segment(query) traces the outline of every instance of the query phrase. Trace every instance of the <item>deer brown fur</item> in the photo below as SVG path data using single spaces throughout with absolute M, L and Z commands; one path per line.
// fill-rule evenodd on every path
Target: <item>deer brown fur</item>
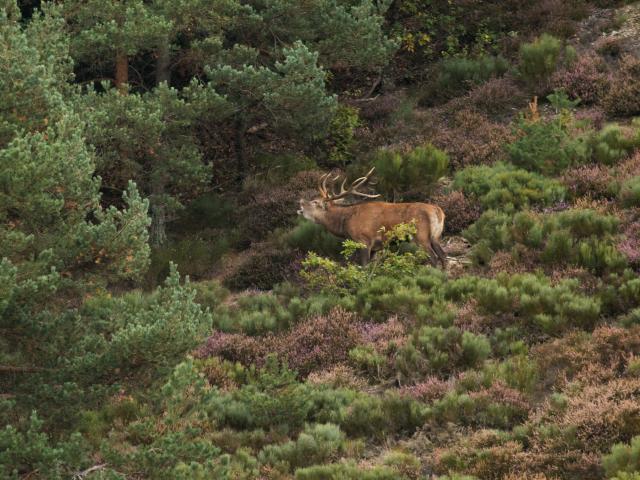
M 323 177 L 324 182 L 319 186 L 321 197 L 311 200 L 301 200 L 299 213 L 309 220 L 322 225 L 331 233 L 342 238 L 349 238 L 367 246 L 361 250 L 361 259 L 363 264 L 370 260 L 372 253 L 382 247 L 384 231 L 389 231 L 399 224 L 414 221 L 417 229 L 415 239 L 416 243 L 428 252 L 432 263 L 435 267 L 439 259 L 444 269 L 446 265 L 446 255 L 439 242 L 443 230 L 445 215 L 441 208 L 435 205 L 423 203 L 391 203 L 375 201 L 351 205 L 341 205 L 338 200 L 350 194 L 369 197 L 378 196 L 360 193 L 356 189 L 368 180 L 373 170 L 367 176 L 354 181 L 349 190 L 345 190 L 343 181 L 340 194 L 330 195 L 326 187 L 327 176 Z

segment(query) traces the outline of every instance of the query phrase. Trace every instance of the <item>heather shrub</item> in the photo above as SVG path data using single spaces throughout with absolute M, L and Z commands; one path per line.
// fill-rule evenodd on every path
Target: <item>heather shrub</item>
M 489 479 L 496 480 L 505 478 L 508 473 L 513 470 L 514 456 L 523 450 L 523 445 L 515 439 L 508 433 L 493 429 L 482 429 L 460 439 L 450 447 L 437 448 L 433 454 L 434 467 L 435 473 L 441 473 L 455 471 L 473 475 L 471 478 Z M 461 476 L 455 476 L 451 478 L 470 478 Z
M 522 118 L 518 121 L 516 126 L 517 140 L 507 145 L 506 150 L 511 161 L 516 165 L 527 170 L 536 171 L 549 175 L 558 173 L 569 167 L 587 161 L 589 154 L 588 143 L 584 137 L 574 137 L 568 124 L 561 116 L 550 120 L 544 120 L 532 121 Z
M 616 477 L 621 478 L 619 473 L 629 473 L 640 472 L 640 436 L 635 436 L 629 444 L 620 443 L 613 446 L 609 454 L 603 456 L 602 463 L 608 478 Z
M 232 290 L 256 289 L 265 290 L 272 289 L 275 285 L 284 281 L 295 272 L 292 263 L 294 258 L 291 251 L 269 242 L 264 242 L 253 246 L 247 253 L 240 264 L 224 277 L 223 285 Z
M 252 338 L 246 335 L 228 334 L 217 332 L 208 339 L 206 345 L 198 351 L 200 357 L 218 356 L 227 360 L 249 365 L 253 363 L 261 366 L 265 364 L 270 356 L 274 356 L 292 368 L 302 377 L 315 370 L 328 368 L 344 362 L 349 358 L 349 351 L 361 341 L 360 324 L 354 314 L 339 308 L 335 308 L 325 315 L 313 316 L 302 320 L 289 331 L 278 336 L 270 335 Z M 290 311 L 279 314 L 291 319 Z
M 639 266 L 640 262 L 640 222 L 633 221 L 626 225 L 623 231 L 623 238 L 618 242 L 617 247 L 620 252 L 625 256 L 631 265 Z
M 504 144 L 513 141 L 513 135 L 507 126 L 492 121 L 485 115 L 467 108 L 454 113 L 453 118 L 447 120 L 442 128 L 437 130 L 432 139 L 434 145 L 446 151 L 450 158 L 450 165 L 455 171 L 468 165 L 485 164 L 490 164 L 504 157 Z
M 580 99 L 581 103 L 587 105 L 599 102 L 606 93 L 609 86 L 609 81 L 606 71 L 606 66 L 600 57 L 589 54 L 579 57 L 575 62 L 554 74 L 552 78 L 552 83 L 554 87 L 561 88 L 573 99 Z
M 369 101 L 358 104 L 359 114 L 362 119 L 372 123 L 373 124 L 379 124 L 384 122 L 399 108 L 401 98 L 395 94 L 386 94 L 375 97 Z
M 377 151 L 372 163 L 376 168 L 376 173 L 379 178 L 381 190 L 396 198 L 400 192 L 418 188 L 426 192 L 446 173 L 448 165 L 448 156 L 442 151 L 430 144 L 426 144 L 407 153 L 401 153 L 385 149 Z
M 529 43 L 525 43 L 521 45 L 519 53 L 520 60 L 518 68 L 520 75 L 530 86 L 534 87 L 543 86 L 556 70 L 561 55 L 562 47 L 560 40 L 548 34 L 543 34 L 533 42 Z
M 560 390 L 568 383 L 583 378 L 591 382 L 611 379 L 618 375 L 617 368 L 610 367 L 624 364 L 626 356 L 631 352 L 640 351 L 640 339 L 637 328 L 629 331 L 619 327 L 599 326 L 591 333 L 580 331 L 574 331 L 560 338 L 533 347 L 531 353 L 539 367 L 544 383 Z M 593 374 L 599 370 L 608 370 L 604 378 Z
M 468 99 L 473 106 L 480 111 L 491 114 L 498 114 L 507 112 L 511 109 L 522 106 L 527 98 L 511 78 L 504 77 L 490 79 L 484 83 L 476 86 L 468 92 Z
M 615 178 L 608 167 L 597 164 L 590 164 L 577 166 L 567 169 L 562 176 L 562 182 L 573 198 L 584 197 L 585 196 L 596 199 L 607 199 L 615 196 L 615 190 L 613 186 Z
M 463 191 L 454 190 L 448 193 L 440 193 L 431 197 L 430 201 L 440 207 L 445 214 L 445 235 L 458 234 L 473 223 L 479 218 L 481 211 L 480 205 L 476 202 L 467 197 Z
M 438 87 L 441 92 L 446 92 L 448 96 L 455 96 L 460 94 L 469 89 L 471 86 L 483 83 L 493 77 L 500 77 L 506 73 L 509 68 L 509 64 L 507 60 L 502 57 L 482 56 L 475 59 L 467 58 L 453 57 L 447 58 L 441 62 L 437 83 Z
M 461 330 L 456 327 L 438 327 L 424 326 L 417 330 L 405 345 L 399 350 L 396 360 L 396 369 L 406 378 L 413 378 L 427 374 L 441 374 L 449 373 L 457 369 L 479 366 L 491 354 L 491 348 L 488 339 L 484 336 Z
M 640 207 L 640 176 L 637 176 L 630 179 L 623 183 L 618 195 L 618 197 L 623 206 L 628 207 Z
M 555 471 L 559 477 L 582 478 L 602 478 L 601 456 L 610 450 L 613 444 L 628 441 L 640 431 L 640 424 L 638 420 L 638 379 L 616 379 L 597 383 L 582 388 L 578 385 L 560 402 L 548 401 L 523 430 L 533 455 L 526 460 L 538 470 Z
M 386 453 L 382 460 L 383 465 L 390 467 L 398 472 L 401 476 L 413 480 L 420 478 L 421 464 L 420 459 L 411 453 L 406 453 L 398 450 Z
M 301 375 L 306 375 L 312 371 L 323 369 L 345 362 L 349 357 L 349 351 L 361 341 L 360 334 L 360 325 L 355 315 L 337 307 L 327 314 L 310 318 L 298 324 L 288 333 L 284 337 L 274 340 L 271 349 L 280 358 L 287 363 Z
M 453 183 L 453 187 L 462 190 L 466 196 L 477 199 L 484 209 L 499 208 L 504 210 L 524 208 L 537 205 L 546 206 L 561 201 L 564 197 L 565 189 L 555 180 L 545 178 L 540 175 L 502 163 L 498 163 L 492 166 L 478 166 L 468 167 L 456 173 Z
M 630 55 L 622 57 L 619 65 L 610 81 L 610 87 L 602 102 L 603 106 L 608 113 L 613 116 L 631 116 L 640 114 L 640 59 Z
M 331 424 L 317 424 L 307 426 L 295 441 L 291 440 L 279 445 L 268 445 L 259 453 L 258 458 L 261 463 L 274 466 L 278 469 L 282 468 L 285 472 L 312 465 L 327 462 L 342 449 L 345 438 L 339 427 Z

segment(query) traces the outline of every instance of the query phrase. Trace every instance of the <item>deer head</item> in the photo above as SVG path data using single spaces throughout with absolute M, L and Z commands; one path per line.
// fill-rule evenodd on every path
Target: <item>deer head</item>
M 348 188 L 345 187 L 347 181 L 346 176 L 342 181 L 339 192 L 336 192 L 334 187 L 340 175 L 331 178 L 331 173 L 324 174 L 320 179 L 318 185 L 320 196 L 312 200 L 300 199 L 300 208 L 297 212 L 310 220 L 320 223 L 319 219 L 323 217 L 325 212 L 330 204 L 340 201 L 349 195 L 366 198 L 376 198 L 380 196 L 379 194 L 368 194 L 357 190 L 368 182 L 375 169 L 375 166 L 364 176 L 354 180 Z M 326 185 L 329 181 L 329 186 Z

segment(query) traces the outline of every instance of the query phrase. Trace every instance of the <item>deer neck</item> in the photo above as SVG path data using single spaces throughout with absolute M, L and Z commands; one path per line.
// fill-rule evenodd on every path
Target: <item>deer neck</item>
M 347 220 L 352 216 L 354 210 L 353 206 L 337 206 L 329 203 L 321 222 L 326 229 L 331 233 L 339 237 L 347 238 L 348 236 L 346 229 Z

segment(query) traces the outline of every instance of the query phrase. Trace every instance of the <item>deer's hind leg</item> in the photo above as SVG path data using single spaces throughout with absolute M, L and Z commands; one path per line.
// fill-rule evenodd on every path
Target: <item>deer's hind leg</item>
M 428 253 L 430 262 L 433 267 L 437 267 L 438 263 L 439 256 L 435 249 L 434 249 L 432 240 L 430 237 L 430 227 L 428 222 L 421 222 L 417 227 L 416 237 L 415 239 L 417 244 L 421 247 Z
M 446 254 L 444 250 L 438 241 L 433 238 L 432 237 L 430 242 L 432 247 L 432 248 L 435 252 L 442 265 L 443 269 L 446 269 L 447 265 L 447 258 Z

